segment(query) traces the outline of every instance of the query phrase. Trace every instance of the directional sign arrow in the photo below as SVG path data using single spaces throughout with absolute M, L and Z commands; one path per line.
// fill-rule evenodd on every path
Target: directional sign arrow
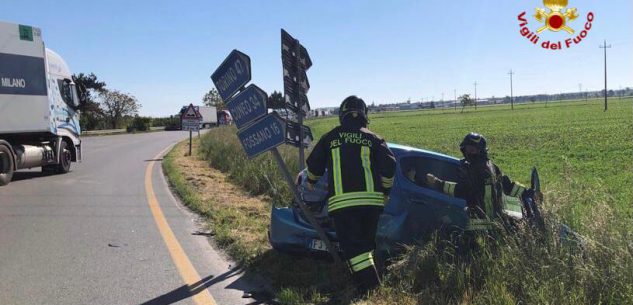
M 282 62 L 284 66 L 288 65 L 289 66 L 299 64 L 301 64 L 303 69 L 308 70 L 312 65 L 312 63 L 306 48 L 299 44 L 299 54 L 295 53 L 296 45 L 299 42 L 295 39 L 288 33 L 285 30 L 281 29 L 282 47 Z
M 268 95 L 261 89 L 252 83 L 248 87 L 226 103 L 228 108 L 238 129 L 239 129 L 245 126 L 249 123 L 258 119 L 267 114 L 267 105 Z
M 310 85 L 307 77 L 306 70 L 313 66 L 306 48 L 283 29 L 281 31 L 281 47 L 283 71 L 284 89 L 284 93 L 286 96 L 288 108 L 295 112 L 305 108 L 309 110 L 310 108 L 306 94 L 310 88 Z
M 286 136 L 286 123 L 275 111 L 274 113 L 269 114 L 245 128 L 238 131 L 238 137 L 245 151 L 249 158 L 252 158 L 260 154 L 278 146 L 284 144 Z
M 223 100 L 226 101 L 251 80 L 251 71 L 250 58 L 245 54 L 237 50 L 233 50 L 211 76 L 214 84 Z
M 294 87 L 295 83 L 299 82 L 300 89 L 304 94 L 307 93 L 310 88 L 310 85 L 308 80 L 307 75 L 305 70 L 300 70 L 299 73 L 301 74 L 297 74 L 296 69 L 288 69 L 284 67 L 284 85 L 288 87 Z
M 302 125 L 292 121 L 286 121 L 286 143 L 298 147 L 302 141 L 305 148 L 314 140 L 311 130 L 308 126 Z M 301 142 L 300 132 L 299 127 L 302 127 L 304 132 L 304 138 Z
M 310 109 L 310 108 L 309 102 L 306 95 L 304 94 L 300 94 L 295 97 L 296 98 L 291 98 L 292 95 L 289 94 L 285 92 L 285 98 L 284 96 L 286 106 L 287 108 L 296 113 L 298 113 L 300 109 L 305 113 L 307 113 Z M 297 106 L 300 105 L 302 106 Z

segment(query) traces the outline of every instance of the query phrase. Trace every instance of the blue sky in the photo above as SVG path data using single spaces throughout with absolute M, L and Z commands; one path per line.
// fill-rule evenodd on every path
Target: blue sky
M 509 70 L 514 69 L 514 95 L 578 91 L 580 82 L 584 90 L 600 90 L 603 86 L 603 52 L 598 47 L 605 38 L 614 47 L 609 50 L 609 88 L 633 87 L 633 5 L 631 0 L 597 1 L 569 1 L 569 7 L 577 7 L 580 17 L 569 24 L 578 34 L 586 21 L 586 12 L 593 11 L 596 16 L 587 37 L 578 45 L 559 51 L 544 50 L 520 35 L 517 14 L 527 11 L 528 27 L 533 31 L 540 26 L 532 16 L 536 7 L 542 7 L 542 1 L 179 1 L 53 1 L 3 0 L 0 9 L 0 20 L 41 27 L 46 45 L 64 57 L 74 72 L 93 72 L 111 88 L 134 94 L 142 104 L 141 114 L 156 116 L 174 114 L 183 104 L 200 103 L 202 95 L 212 87 L 210 75 L 232 49 L 239 49 L 251 57 L 254 83 L 269 93 L 283 88 L 280 48 L 280 29 L 284 28 L 307 47 L 314 65 L 308 72 L 311 88 L 308 96 L 313 107 L 336 106 L 348 95 L 355 94 L 372 103 L 428 100 L 453 99 L 454 94 L 472 93 L 477 80 L 477 97 L 509 96 Z M 571 37 L 564 32 L 555 33 L 546 31 L 541 36 L 539 43 L 545 40 L 559 41 Z

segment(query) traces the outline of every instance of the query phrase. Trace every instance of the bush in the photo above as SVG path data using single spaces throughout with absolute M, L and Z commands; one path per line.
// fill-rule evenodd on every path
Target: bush
M 236 135 L 236 129 L 233 125 L 214 129 L 203 135 L 201 142 L 201 151 L 206 160 L 208 160 L 211 166 L 218 169 L 227 174 L 230 180 L 254 195 L 265 195 L 271 198 L 273 203 L 279 205 L 286 205 L 291 202 L 292 194 L 283 178 L 276 162 L 270 153 L 264 153 L 253 160 L 249 160 L 242 147 Z M 279 150 L 291 174 L 298 173 L 298 155 L 297 148 L 282 145 Z
M 155 127 L 172 125 L 180 122 L 180 117 L 178 116 L 173 116 L 173 115 L 169 117 L 164 117 L 152 118 L 151 121 L 151 126 Z
M 152 119 L 151 117 L 147 117 L 135 116 L 130 125 L 126 128 L 127 132 L 143 131 L 147 131 L 150 130 Z

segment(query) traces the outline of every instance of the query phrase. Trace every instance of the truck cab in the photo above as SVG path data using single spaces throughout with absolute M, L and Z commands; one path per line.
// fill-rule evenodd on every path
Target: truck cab
M 40 167 L 46 172 L 65 173 L 69 171 L 71 162 L 81 161 L 81 146 L 79 118 L 80 110 L 85 100 L 78 90 L 68 66 L 61 56 L 45 47 L 40 29 L 31 26 L 0 22 L 0 185 L 8 184 L 16 170 Z

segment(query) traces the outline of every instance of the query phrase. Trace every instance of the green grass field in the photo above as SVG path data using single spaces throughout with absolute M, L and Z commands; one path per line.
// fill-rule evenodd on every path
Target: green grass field
M 466 256 L 455 255 L 452 245 L 441 239 L 414 245 L 393 263 L 386 272 L 383 286 L 357 304 L 633 304 L 633 229 L 631 225 L 633 177 L 633 99 L 611 101 L 608 112 L 603 112 L 601 101 L 517 105 L 513 111 L 506 105 L 468 109 L 463 113 L 449 109 L 386 113 L 371 115 L 370 129 L 392 142 L 459 156 L 458 144 L 467 132 L 476 131 L 485 135 L 489 142 L 490 155 L 505 173 L 527 185 L 531 168 L 536 165 L 539 169 L 545 198 L 543 210 L 549 230 L 537 234 L 528 227 L 522 226 L 516 233 L 501 235 L 488 240 Z M 248 256 L 238 254 L 236 260 L 245 262 L 248 268 L 264 273 L 274 284 L 275 294 L 282 304 L 350 304 L 348 283 L 343 283 L 326 264 L 287 256 L 272 250 L 263 251 L 261 246 L 242 242 L 239 235 L 226 237 L 241 245 Z M 290 194 L 270 154 L 264 154 L 249 161 L 235 135 L 236 129 L 231 127 L 212 130 L 202 137 L 199 153 L 211 166 L 222 171 L 232 183 L 254 195 L 264 195 L 269 204 L 289 204 Z M 221 218 L 210 224 L 215 230 L 223 230 L 228 222 L 259 227 L 260 239 L 265 239 L 264 223 L 249 213 L 237 211 L 234 216 L 238 219 L 222 219 L 222 212 L 214 216 Z M 586 245 L 581 248 L 562 242 L 557 234 L 559 221 L 569 224 L 575 230 L 583 234 Z M 307 120 L 317 138 L 339 123 L 337 117 Z M 297 149 L 283 145 L 281 152 L 292 173 L 297 171 Z
M 471 131 L 479 132 L 488 138 L 490 157 L 506 174 L 528 185 L 530 170 L 534 165 L 538 168 L 544 192 L 555 197 L 565 192 L 565 188 L 576 188 L 575 192 L 581 195 L 602 192 L 610 198 L 611 206 L 631 219 L 633 202 L 633 107 L 632 99 L 611 99 L 608 112 L 603 112 L 603 100 L 541 104 L 521 104 L 510 110 L 510 105 L 469 108 L 463 113 L 450 109 L 371 114 L 369 128 L 383 137 L 389 142 L 398 143 L 440 152 L 461 158 L 458 145 L 465 134 Z M 562 215 L 568 222 L 577 223 L 576 215 L 589 213 L 593 201 L 591 197 L 574 196 L 575 204 L 571 205 L 572 209 Z M 325 132 L 338 124 L 338 117 L 308 120 L 316 139 Z

